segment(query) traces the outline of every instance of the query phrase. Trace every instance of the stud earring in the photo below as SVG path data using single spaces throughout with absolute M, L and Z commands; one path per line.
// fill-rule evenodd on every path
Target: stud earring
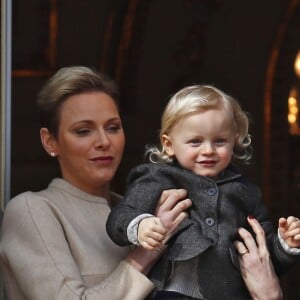
M 55 152 L 50 152 L 50 156 L 55 157 L 56 156 Z

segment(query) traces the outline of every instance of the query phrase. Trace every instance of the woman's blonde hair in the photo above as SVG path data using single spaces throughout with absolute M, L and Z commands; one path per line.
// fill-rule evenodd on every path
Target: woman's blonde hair
M 114 81 L 105 75 L 87 67 L 81 66 L 70 66 L 59 69 L 46 83 L 42 88 L 37 98 L 37 102 L 40 114 L 40 119 L 41 127 L 45 127 L 56 137 L 57 137 L 60 120 L 60 110 L 62 103 L 70 97 L 79 94 L 97 91 L 105 93 L 111 97 L 117 104 L 119 94 L 118 93 L 118 89 Z
M 157 147 L 148 147 L 146 154 L 149 158 L 151 162 L 171 162 L 172 158 L 168 156 L 163 146 L 162 139 L 162 135 L 168 135 L 173 128 L 179 121 L 188 116 L 203 111 L 222 107 L 233 114 L 234 129 L 236 132 L 236 142 L 233 151 L 233 157 L 242 162 L 247 163 L 250 159 L 252 155 L 251 141 L 251 137 L 248 132 L 249 124 L 247 113 L 242 110 L 239 104 L 235 99 L 213 86 L 207 85 L 194 85 L 183 88 L 175 94 L 173 96 L 168 103 L 163 113 L 161 121 L 160 139 L 161 143 L 161 150 Z

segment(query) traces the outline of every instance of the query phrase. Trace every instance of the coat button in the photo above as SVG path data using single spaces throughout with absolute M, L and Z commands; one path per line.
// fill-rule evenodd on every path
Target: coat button
M 215 188 L 209 188 L 207 191 L 207 192 L 209 196 L 213 196 L 217 193 L 217 189 Z
M 215 222 L 213 218 L 206 218 L 205 222 L 206 222 L 207 225 L 211 227 L 214 226 Z

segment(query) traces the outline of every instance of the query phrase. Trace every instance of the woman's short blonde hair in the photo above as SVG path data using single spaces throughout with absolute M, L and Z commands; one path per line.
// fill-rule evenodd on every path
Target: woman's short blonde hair
M 163 113 L 161 121 L 160 139 L 161 141 L 161 149 L 154 147 L 149 147 L 146 152 L 152 162 L 169 162 L 173 160 L 167 154 L 162 143 L 162 135 L 168 135 L 173 128 L 179 121 L 188 116 L 200 112 L 211 109 L 220 108 L 220 107 L 225 109 L 232 113 L 234 122 L 233 127 L 237 136 L 234 150 L 233 157 L 240 161 L 245 163 L 249 161 L 252 155 L 251 141 L 251 137 L 248 132 L 249 126 L 249 119 L 246 112 L 242 110 L 238 102 L 232 97 L 213 86 L 207 85 L 194 85 L 183 88 L 175 94 L 173 96 L 168 103 Z
M 60 120 L 60 109 L 63 102 L 71 96 L 91 92 L 98 91 L 106 93 L 108 95 L 117 103 L 118 99 L 118 90 L 114 81 L 103 74 L 95 71 L 90 68 L 82 66 L 71 66 L 59 69 L 46 83 L 42 88 L 37 98 L 37 102 L 40 114 L 40 119 L 41 127 L 47 127 L 50 133 L 57 137 Z

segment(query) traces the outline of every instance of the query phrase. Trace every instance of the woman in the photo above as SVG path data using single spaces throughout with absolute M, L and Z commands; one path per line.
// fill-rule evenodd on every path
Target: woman
M 128 249 L 119 248 L 110 241 L 105 232 L 105 222 L 111 206 L 120 197 L 110 192 L 109 185 L 121 160 L 125 140 L 120 117 L 114 100 L 117 96 L 117 91 L 112 81 L 85 68 L 66 68 L 59 71 L 44 87 L 38 97 L 42 126 L 40 133 L 44 148 L 51 156 L 58 158 L 62 178 L 53 180 L 47 189 L 38 193 L 26 192 L 11 200 L 6 209 L 1 238 L 1 254 L 3 262 L 5 279 L 11 299 L 140 299 L 144 298 L 152 289 L 152 284 L 144 275 L 158 257 L 158 254 L 136 249 L 128 253 Z M 175 211 L 174 223 L 179 222 L 183 215 L 179 213 L 185 208 L 186 203 L 180 203 L 179 212 Z M 157 214 L 165 214 L 160 208 Z
M 7 206 L 2 226 L 0 247 L 1 261 L 8 295 L 14 300 L 33 300 L 104 299 L 125 300 L 144 299 L 154 286 L 145 275 L 159 257 L 160 253 L 136 248 L 132 249 L 120 248 L 110 241 L 105 230 L 105 223 L 111 207 L 120 197 L 110 191 L 110 184 L 121 160 L 125 141 L 122 124 L 116 104 L 117 92 L 114 84 L 111 80 L 84 67 L 70 67 L 59 70 L 47 83 L 38 96 L 38 104 L 41 114 L 41 128 L 40 133 L 42 144 L 51 157 L 57 157 L 61 172 L 61 178 L 54 179 L 45 190 L 38 192 L 26 192 L 12 199 Z M 187 196 L 184 190 L 163 192 L 156 213 L 170 234 L 186 216 L 184 212 L 191 204 L 189 199 L 177 202 Z

